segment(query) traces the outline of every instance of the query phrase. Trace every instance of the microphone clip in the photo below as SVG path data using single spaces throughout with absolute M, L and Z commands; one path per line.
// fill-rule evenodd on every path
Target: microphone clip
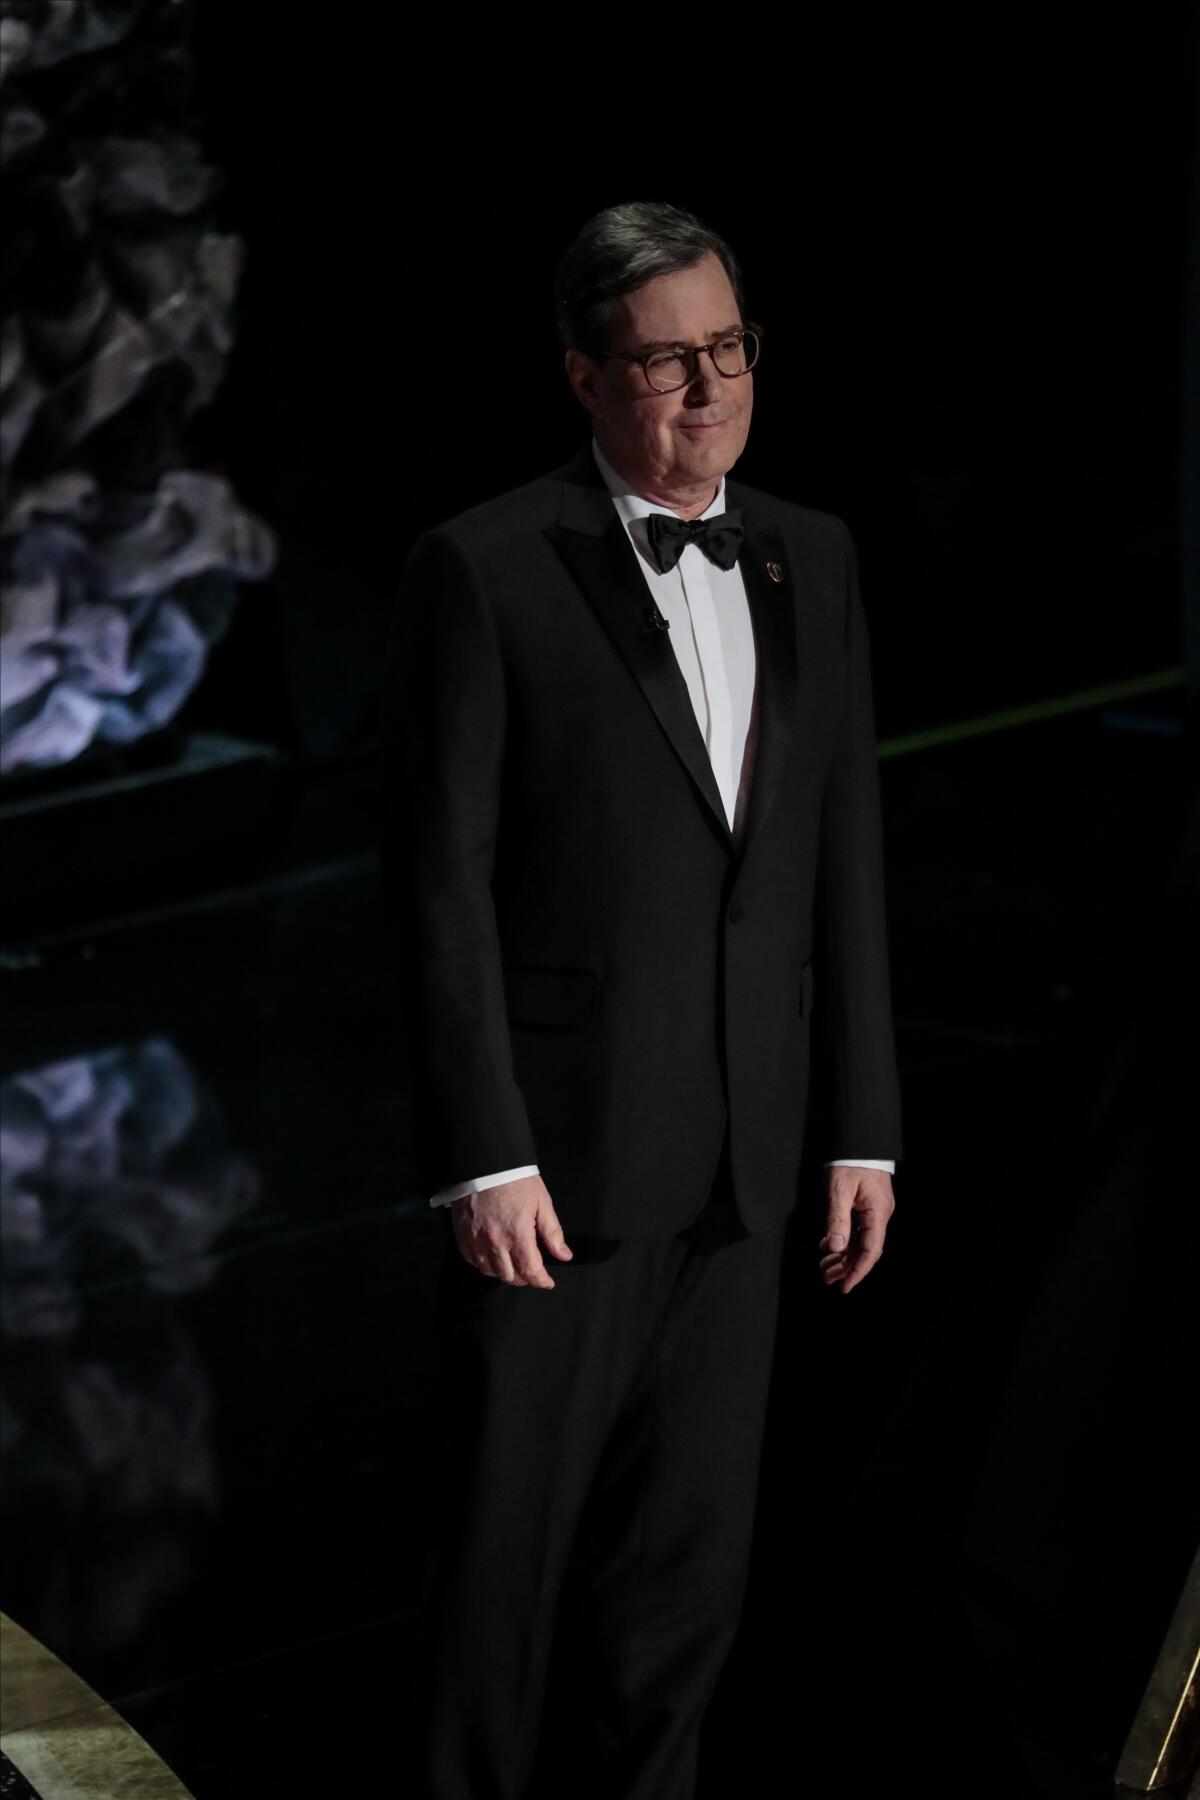
M 662 614 L 655 601 L 652 599 L 643 612 L 643 628 L 647 631 L 655 630 L 670 631 L 670 622 Z

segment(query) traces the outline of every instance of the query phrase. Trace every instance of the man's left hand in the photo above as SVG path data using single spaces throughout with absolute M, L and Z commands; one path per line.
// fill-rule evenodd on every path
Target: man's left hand
M 882 1255 L 887 1225 L 895 1206 L 891 1176 L 887 1171 L 846 1165 L 827 1167 L 827 1229 L 819 1244 L 827 1252 L 820 1260 L 825 1285 L 841 1284 L 841 1292 L 848 1293 L 866 1275 Z

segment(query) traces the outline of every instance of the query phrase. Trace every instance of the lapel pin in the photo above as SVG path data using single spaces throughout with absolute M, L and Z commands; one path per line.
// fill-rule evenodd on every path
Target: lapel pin
M 768 575 L 775 584 L 783 583 L 784 573 L 781 565 L 774 561 L 769 561 L 766 566 Z

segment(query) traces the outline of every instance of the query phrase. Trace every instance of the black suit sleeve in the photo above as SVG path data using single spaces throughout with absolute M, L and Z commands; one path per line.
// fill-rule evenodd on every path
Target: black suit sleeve
M 404 567 L 388 630 L 381 708 L 381 846 L 389 928 L 396 953 L 404 1047 L 413 1089 L 413 1142 L 419 1178 L 429 1193 L 490 1170 L 537 1163 L 531 1127 L 514 1072 L 491 882 L 499 815 L 507 697 L 495 625 L 477 569 L 463 547 L 436 529 L 418 538 Z
M 889 955 L 885 907 L 882 827 L 868 627 L 859 592 L 857 557 L 850 531 L 843 525 L 846 562 L 845 683 L 822 810 L 815 916 L 813 1048 L 822 1061 L 820 1088 L 828 1097 L 822 1116 L 815 1124 L 823 1158 L 862 1157 L 899 1160 L 901 1152 L 900 1099 L 890 995 Z

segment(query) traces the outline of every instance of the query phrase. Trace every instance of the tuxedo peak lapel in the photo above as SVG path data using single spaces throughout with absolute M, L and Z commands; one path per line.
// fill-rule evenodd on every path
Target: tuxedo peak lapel
M 554 474 L 564 483 L 559 518 L 546 532 L 642 690 L 671 745 L 687 769 L 729 854 L 739 855 L 685 679 L 664 630 L 646 628 L 653 604 L 635 550 L 588 444 Z M 739 559 L 756 641 L 759 690 L 758 732 L 752 781 L 740 847 L 743 862 L 776 796 L 790 743 L 797 684 L 795 594 L 792 571 L 780 529 L 755 493 L 726 481 L 726 501 L 743 509 L 745 534 Z
M 546 533 L 640 687 L 667 738 L 690 775 L 723 843 L 732 854 L 734 842 L 720 793 L 686 683 L 666 631 L 649 626 L 654 606 L 633 545 L 588 447 L 558 474 L 565 481 L 559 519 Z M 590 482 L 581 457 L 585 456 L 597 480 Z
M 742 841 L 743 862 L 764 822 L 778 790 L 793 731 L 797 678 L 796 635 L 796 600 L 793 577 L 781 531 L 767 513 L 742 490 L 731 492 L 727 481 L 726 499 L 743 508 L 745 535 L 737 564 L 742 574 L 756 639 L 760 690 L 758 736 Z

